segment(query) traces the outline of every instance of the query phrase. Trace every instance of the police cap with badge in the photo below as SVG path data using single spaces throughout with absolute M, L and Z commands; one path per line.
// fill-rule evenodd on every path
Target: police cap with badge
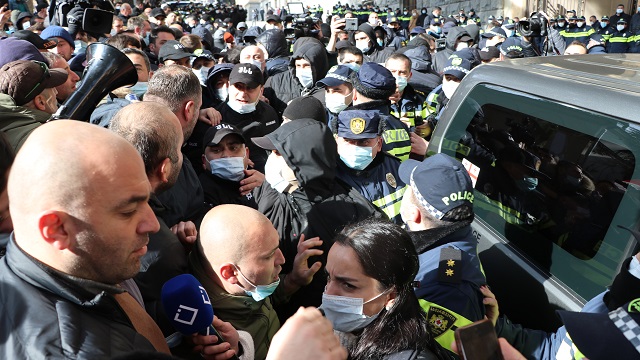
M 499 48 L 502 55 L 508 58 L 523 58 L 524 56 L 523 49 L 521 43 L 521 39 L 517 37 L 509 37 L 501 44 Z
M 344 110 L 339 113 L 336 129 L 332 132 L 341 138 L 354 139 L 369 139 L 381 136 L 384 129 L 384 121 L 380 116 L 380 112 L 376 110 Z
M 457 160 L 445 154 L 436 154 L 421 162 L 410 159 L 405 161 L 400 165 L 399 172 L 400 179 L 411 187 L 413 195 L 420 205 L 435 219 L 451 222 L 471 222 L 474 217 L 473 209 L 474 193 L 472 181 L 465 167 Z M 439 282 L 460 283 L 462 275 L 460 265 L 462 254 L 459 249 L 452 247 L 443 247 L 440 251 L 440 258 L 438 272 L 438 278 Z M 426 250 L 431 244 L 415 243 L 418 253 Z M 461 210 L 452 214 L 451 211 L 464 206 Z

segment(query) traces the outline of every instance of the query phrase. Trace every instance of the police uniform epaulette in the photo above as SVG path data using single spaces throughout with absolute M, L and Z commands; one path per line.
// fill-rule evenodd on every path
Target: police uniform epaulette
M 461 250 L 451 247 L 445 247 L 440 250 L 440 257 L 438 271 L 438 281 L 455 284 L 459 284 L 461 281 L 461 268 L 462 254 Z

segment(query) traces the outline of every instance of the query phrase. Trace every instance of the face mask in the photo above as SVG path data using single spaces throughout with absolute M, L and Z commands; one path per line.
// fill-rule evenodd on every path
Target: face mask
M 382 39 L 377 39 L 377 44 L 382 47 L 384 46 L 384 43 Z
M 360 65 L 356 63 L 347 63 L 342 65 L 349 67 L 352 70 L 356 72 L 358 72 L 360 68 Z
M 208 73 L 211 68 L 202 66 L 199 70 L 193 69 L 192 70 L 192 71 L 198 78 L 201 84 L 202 85 L 206 86 L 206 80 L 208 76 Z
M 458 51 L 469 47 L 468 43 L 466 42 L 460 42 L 456 45 L 456 49 L 454 50 Z
M 538 179 L 536 178 L 530 177 L 526 177 L 516 181 L 516 185 L 520 190 L 525 191 L 534 191 L 538 184 Z
M 507 36 L 508 37 L 512 37 L 514 33 L 514 31 L 512 30 L 509 30 L 505 31 L 505 32 Z
M 268 157 L 265 166 L 265 179 L 271 186 L 274 189 L 280 193 L 282 193 L 290 187 L 298 187 L 298 183 L 294 173 L 290 170 L 283 157 L 272 153 Z
M 623 9 L 616 9 L 616 13 L 619 14 L 623 13 Z
M 333 113 L 337 114 L 346 108 L 348 105 L 347 101 L 353 97 L 351 93 L 345 96 L 338 93 L 334 93 L 330 94 L 325 94 L 325 102 L 327 109 Z
M 272 283 L 268 285 L 255 285 L 245 277 L 239 269 L 234 264 L 234 266 L 238 272 L 251 286 L 255 288 L 254 292 L 243 289 L 247 295 L 251 296 L 255 301 L 262 301 L 273 293 L 276 289 L 280 283 L 280 279 L 279 279 Z
M 9 26 L 7 33 L 10 34 L 14 33 L 16 30 L 17 29 L 13 26 Z
M 219 100 L 225 101 L 227 99 L 228 93 L 228 87 L 226 86 L 224 86 L 219 89 L 216 89 L 216 93 Z
M 365 147 L 357 146 L 349 144 L 341 144 L 339 147 L 339 154 L 342 161 L 350 168 L 356 170 L 362 170 L 366 168 L 373 160 L 373 147 Z
M 563 21 L 559 21 L 558 24 L 559 27 L 563 27 L 565 26 L 565 22 Z
M 603 28 L 605 28 L 609 25 L 605 22 L 600 22 L 600 26 Z
M 364 42 L 356 42 L 356 47 L 364 53 L 367 53 L 369 50 L 370 49 L 369 42 L 365 42 L 367 43 L 363 45 Z
M 308 69 L 296 69 L 296 76 L 304 88 L 310 88 L 313 83 L 313 76 L 312 71 L 309 67 Z
M 443 92 L 448 99 L 451 99 L 452 96 L 459 85 L 459 83 L 454 81 L 449 81 L 445 79 L 443 79 L 442 88 Z
M 576 24 L 578 28 L 582 28 L 585 24 L 584 22 L 577 22 Z
M 436 27 L 435 30 L 437 34 L 441 34 L 442 32 L 442 28 L 440 27 Z
M 274 24 L 266 24 L 265 26 L 265 30 L 268 30 L 275 29 L 278 27 Z
M 640 7 L 639 8 L 638 6 L 637 11 L 640 12 Z
M 260 61 L 253 59 L 249 59 L 241 61 L 241 63 L 248 63 L 252 64 L 262 70 L 262 63 Z
M 210 166 L 212 175 L 214 175 L 224 179 L 237 182 L 243 179 L 245 175 L 244 172 L 245 168 L 244 163 L 244 157 L 229 157 L 225 158 L 214 159 L 209 161 Z
M 75 40 L 74 43 L 75 47 L 74 54 L 80 54 L 85 52 L 88 45 L 87 43 L 81 40 Z
M 322 303 L 320 307 L 323 310 L 326 317 L 332 324 L 335 330 L 348 333 L 362 329 L 366 327 L 378 317 L 382 310 L 373 316 L 367 316 L 363 314 L 363 305 L 372 301 L 387 293 L 386 291 L 365 302 L 360 298 L 353 298 L 349 297 L 323 294 L 322 299 Z
M 245 114 L 250 113 L 256 110 L 256 105 L 259 100 L 254 103 L 241 103 L 237 101 L 234 99 L 229 99 L 227 103 L 231 109 L 241 114 Z
M 426 14 L 427 13 L 426 10 L 422 10 L 421 12 L 422 14 Z
M 625 27 L 624 25 L 617 25 L 617 27 L 616 27 L 618 31 L 622 31 L 626 28 Z
M 135 94 L 140 100 L 142 97 L 146 92 L 148 87 L 148 83 L 139 81 L 131 87 L 130 88 L 131 93 Z
M 407 77 L 402 76 L 399 76 L 395 77 L 396 81 L 396 85 L 397 85 L 400 92 L 404 91 L 405 87 L 406 88 L 408 81 Z

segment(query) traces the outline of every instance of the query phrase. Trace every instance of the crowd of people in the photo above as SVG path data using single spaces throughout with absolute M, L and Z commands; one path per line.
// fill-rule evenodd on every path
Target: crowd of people
M 485 278 L 472 231 L 474 185 L 464 165 L 445 154 L 427 154 L 428 142 L 443 110 L 463 79 L 477 66 L 521 57 L 635 51 L 640 38 L 640 12 L 630 17 L 620 4 L 614 16 L 585 20 L 573 11 L 556 18 L 541 14 L 549 23 L 547 36 L 520 32 L 519 22 L 528 18 L 489 16 L 484 22 L 473 9 L 444 16 L 440 8 L 416 10 L 337 5 L 328 14 L 321 7 L 307 8 L 301 16 L 288 15 L 286 9 L 267 10 L 264 26 L 256 26 L 260 12 L 249 13 L 255 26 L 247 26 L 247 10 L 235 5 L 169 5 L 139 0 L 116 4 L 109 34 L 84 28 L 84 7 L 74 3 L 65 10 L 54 4 L 11 1 L 0 9 L 0 77 L 0 303 L 6 310 L 0 325 L 0 354 L 5 358 L 231 359 L 456 359 L 455 330 L 488 317 L 494 324 L 505 359 L 639 358 L 638 335 L 628 335 L 640 319 L 640 254 L 626 260 L 612 286 L 584 307 L 591 314 L 561 313 L 565 326 L 552 334 L 515 325 L 500 310 Z M 220 335 L 180 334 L 174 325 L 181 313 L 167 313 L 161 296 L 164 283 L 181 274 L 193 274 L 216 312 L 212 325 Z M 127 58 L 137 71 L 136 83 L 114 88 L 97 105 L 74 96 L 81 89 L 107 86 L 113 80 L 91 77 L 102 64 L 86 50 L 94 44 L 106 44 Z M 88 119 L 51 121 L 62 105 L 89 106 Z M 359 19 L 356 29 L 347 29 L 348 18 Z M 586 325 L 596 322 L 608 332 Z

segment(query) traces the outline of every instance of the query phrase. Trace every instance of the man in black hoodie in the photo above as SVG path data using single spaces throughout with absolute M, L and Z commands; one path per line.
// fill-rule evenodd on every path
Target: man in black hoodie
M 389 56 L 393 53 L 393 50 L 379 45 L 377 41 L 374 28 L 367 23 L 365 23 L 360 25 L 354 35 L 356 47 L 361 50 L 364 56 L 364 62 L 384 63 Z
M 269 29 L 256 37 L 256 44 L 263 49 L 267 55 L 266 66 L 266 75 L 269 77 L 273 76 L 279 73 L 288 71 L 289 64 L 290 60 L 288 56 L 289 52 L 285 35 L 283 31 L 279 29 Z
M 446 37 L 446 48 L 443 50 L 436 53 L 433 58 L 432 67 L 437 73 L 441 73 L 446 65 L 448 59 L 454 52 L 473 45 L 473 40 L 465 28 L 457 26 L 450 29 Z
M 312 95 L 322 90 L 314 86 L 317 81 L 324 78 L 328 70 L 328 59 L 326 50 L 322 43 L 316 39 L 308 37 L 304 37 L 297 40 L 294 46 L 294 52 L 289 63 L 289 67 L 288 71 L 277 74 L 269 78 L 265 85 L 265 95 L 269 101 L 269 103 L 278 113 L 281 116 L 289 101 L 302 96 Z
M 322 264 L 326 263 L 326 255 L 331 247 L 333 238 L 344 225 L 373 216 L 382 216 L 359 192 L 336 178 L 337 146 L 332 133 L 325 124 L 313 119 L 293 119 L 265 137 L 251 139 L 255 144 L 267 150 L 275 150 L 282 161 L 279 170 L 295 174 L 295 180 L 290 180 L 291 186 L 281 193 L 274 189 L 268 182 L 264 182 L 254 193 L 259 210 L 269 218 L 280 235 L 280 248 L 286 260 L 281 273 L 289 273 L 295 257 L 299 238 L 303 235 L 307 240 L 318 236 L 323 242 L 321 248 L 324 252 L 322 256 Z M 319 306 L 326 281 L 325 275 L 321 269 L 315 276 L 310 285 L 298 291 L 285 308 L 277 309 L 281 318 L 285 318 L 292 314 L 301 306 Z M 310 264 L 317 261 L 311 258 Z

